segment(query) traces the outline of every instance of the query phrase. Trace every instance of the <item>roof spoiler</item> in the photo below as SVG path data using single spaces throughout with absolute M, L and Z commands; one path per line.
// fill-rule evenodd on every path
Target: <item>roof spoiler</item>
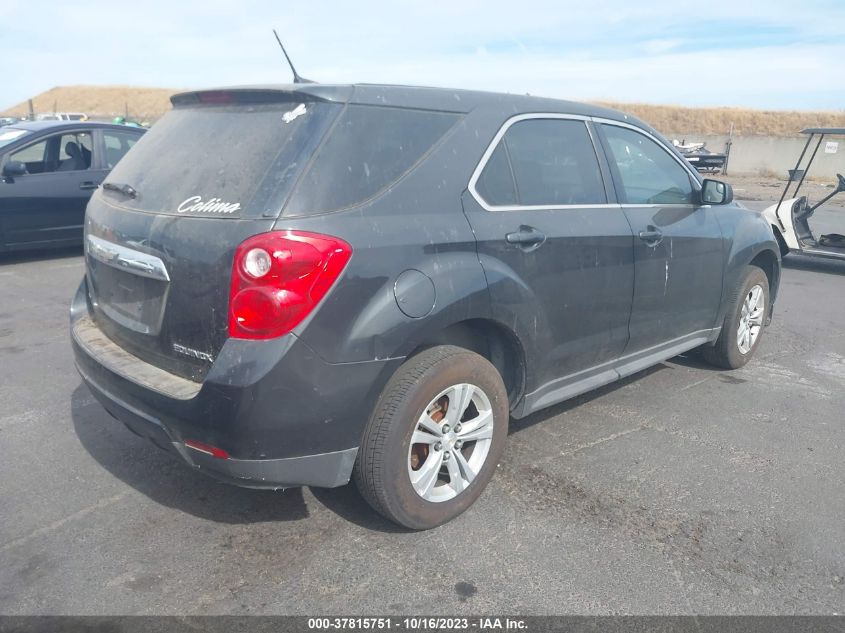
M 170 100 L 174 108 L 201 105 L 249 104 L 254 105 L 293 102 L 328 102 L 345 103 L 351 97 L 353 86 L 332 86 L 320 84 L 298 84 L 294 86 L 255 86 L 237 87 L 203 90 L 180 93 L 171 96 Z

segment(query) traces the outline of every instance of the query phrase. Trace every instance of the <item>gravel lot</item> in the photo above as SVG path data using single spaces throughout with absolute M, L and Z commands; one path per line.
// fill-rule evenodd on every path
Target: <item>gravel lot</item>
M 754 361 L 735 373 L 715 371 L 690 358 L 678 357 L 624 381 L 512 424 L 507 455 L 490 487 L 473 509 L 449 525 L 424 533 L 402 532 L 370 511 L 353 488 L 259 492 L 225 486 L 193 472 L 113 421 L 91 397 L 73 368 L 65 310 L 84 268 L 78 251 L 0 257 L 0 614 L 147 614 L 582 613 L 783 613 L 828 614 L 845 612 L 845 414 L 845 263 L 787 258 L 775 319 Z
M 785 177 L 777 177 L 754 175 L 732 175 L 716 174 L 708 177 L 729 182 L 732 186 L 736 198 L 751 202 L 750 206 L 761 209 L 779 200 L 786 183 Z M 807 179 L 801 186 L 800 195 L 807 195 L 811 204 L 816 202 L 828 195 L 836 184 L 836 179 L 814 180 Z M 845 209 L 845 196 L 840 194 L 826 203 L 825 208 L 831 211 Z M 790 197 L 794 197 L 794 193 L 797 183 L 793 182 L 790 186 Z M 843 227 L 840 223 L 839 231 L 842 232 Z

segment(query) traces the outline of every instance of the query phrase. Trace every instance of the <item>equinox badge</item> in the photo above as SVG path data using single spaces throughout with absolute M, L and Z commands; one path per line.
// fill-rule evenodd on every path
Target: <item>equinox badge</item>
M 211 354 L 190 348 L 177 343 L 173 343 L 172 346 L 173 351 L 180 354 L 191 357 L 211 363 L 213 363 L 213 358 Z

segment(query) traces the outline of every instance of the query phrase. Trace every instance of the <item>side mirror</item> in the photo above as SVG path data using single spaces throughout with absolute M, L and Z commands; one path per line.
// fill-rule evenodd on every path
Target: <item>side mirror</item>
M 19 161 L 11 160 L 6 163 L 3 169 L 3 176 L 9 179 L 14 179 L 15 177 L 22 176 L 27 174 L 27 169 L 25 163 Z
M 703 204 L 721 205 L 727 204 L 733 201 L 733 191 L 731 185 L 727 183 L 710 179 L 705 179 L 702 184 L 701 195 L 701 200 Z

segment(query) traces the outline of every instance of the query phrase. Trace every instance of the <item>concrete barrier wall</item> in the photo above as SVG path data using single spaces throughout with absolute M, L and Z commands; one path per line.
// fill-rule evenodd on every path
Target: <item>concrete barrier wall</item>
M 771 173 L 779 177 L 787 175 L 789 169 L 793 168 L 807 140 L 806 136 L 794 137 L 734 136 L 728 164 L 728 173 L 758 175 Z M 845 175 L 845 137 L 828 136 L 823 141 L 809 173 L 812 178 L 833 181 L 837 172 Z M 686 140 L 687 143 L 706 141 L 707 150 L 723 153 L 729 136 L 669 135 L 668 139 Z M 825 147 L 828 142 L 839 143 L 836 153 L 825 153 Z M 816 137 L 808 150 L 809 155 L 817 141 Z M 802 164 L 806 164 L 806 155 Z

